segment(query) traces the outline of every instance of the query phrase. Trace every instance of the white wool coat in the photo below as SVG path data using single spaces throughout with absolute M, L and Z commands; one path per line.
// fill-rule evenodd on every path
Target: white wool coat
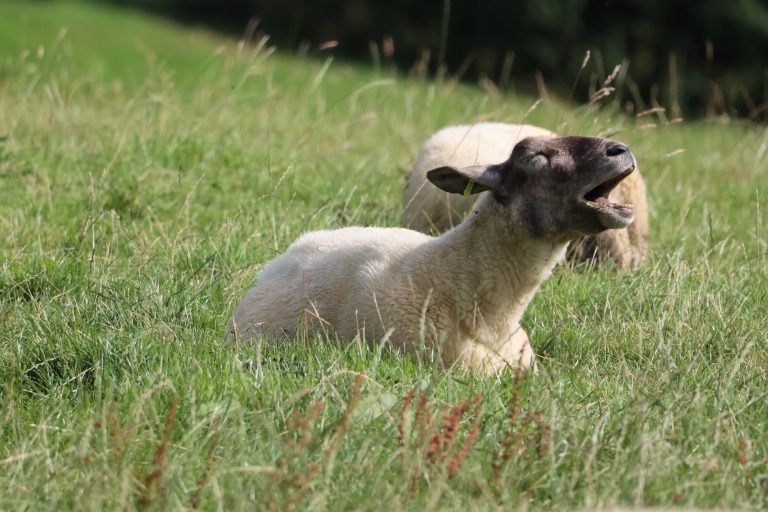
M 274 341 L 324 329 L 350 340 L 358 336 L 369 342 L 377 342 L 387 336 L 390 344 L 410 352 L 426 351 L 435 354 L 445 365 L 489 372 L 509 368 L 528 368 L 534 360 L 527 334 L 520 328 L 520 318 L 541 283 L 563 257 L 567 244 L 531 238 L 524 227 L 515 223 L 490 195 L 486 194 L 469 220 L 439 238 L 402 228 L 349 228 L 305 234 L 265 267 L 257 282 L 237 307 L 231 325 L 234 338 Z

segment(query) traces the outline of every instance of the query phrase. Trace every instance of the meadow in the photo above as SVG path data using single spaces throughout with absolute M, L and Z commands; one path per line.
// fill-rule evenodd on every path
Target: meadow
M 657 110 L 641 116 L 627 114 L 624 89 L 586 106 L 499 92 L 490 82 L 483 87 L 392 72 L 379 62 L 349 63 L 315 44 L 304 53 L 275 51 L 257 34 L 240 41 L 105 4 L 8 0 L 0 4 L 0 509 L 146 509 L 371 510 L 604 509 L 641 506 L 764 509 L 768 506 L 768 202 L 768 129 L 731 119 L 676 122 Z M 543 286 L 522 322 L 538 355 L 539 375 L 478 376 L 448 369 L 375 345 L 317 337 L 278 347 L 237 345 L 222 339 L 230 314 L 263 266 L 306 230 L 356 225 L 396 226 L 399 220 L 404 179 L 425 138 L 444 125 L 484 120 L 528 122 L 569 134 L 608 135 L 630 144 L 649 187 L 652 256 L 632 272 L 563 264 Z

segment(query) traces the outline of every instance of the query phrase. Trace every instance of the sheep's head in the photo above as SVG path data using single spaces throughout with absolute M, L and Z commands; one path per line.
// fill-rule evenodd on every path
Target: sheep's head
M 633 205 L 613 203 L 609 199 L 610 192 L 636 168 L 636 160 L 626 145 L 612 140 L 597 138 L 571 136 L 558 138 L 532 137 L 521 140 L 514 148 L 509 159 L 501 164 L 460 168 L 442 167 L 428 172 L 427 177 L 433 184 L 448 192 L 470 194 L 489 190 L 498 202 L 527 225 L 534 235 L 568 239 L 583 235 L 596 234 L 605 230 L 626 227 L 634 220 Z

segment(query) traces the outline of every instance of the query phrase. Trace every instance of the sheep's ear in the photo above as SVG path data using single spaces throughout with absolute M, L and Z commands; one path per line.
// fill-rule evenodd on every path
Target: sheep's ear
M 495 165 L 480 165 L 457 168 L 448 166 L 437 168 L 427 172 L 427 179 L 439 188 L 447 192 L 467 195 L 474 194 L 490 190 L 499 192 L 501 188 L 502 180 L 501 166 Z

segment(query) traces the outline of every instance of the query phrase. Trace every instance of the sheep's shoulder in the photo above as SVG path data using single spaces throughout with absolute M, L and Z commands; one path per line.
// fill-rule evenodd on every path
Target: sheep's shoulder
M 289 247 L 288 252 L 296 254 L 304 253 L 310 256 L 314 254 L 337 253 L 347 252 L 359 254 L 363 257 L 392 252 L 398 252 L 402 249 L 411 247 L 423 243 L 431 238 L 426 234 L 403 228 L 372 228 L 351 227 L 334 230 L 325 230 L 309 232 L 300 237 L 296 242 Z

